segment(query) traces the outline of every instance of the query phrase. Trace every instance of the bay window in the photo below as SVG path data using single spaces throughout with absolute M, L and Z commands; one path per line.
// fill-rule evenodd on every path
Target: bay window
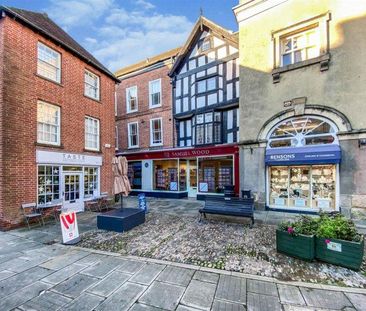
M 221 112 L 208 112 L 210 113 L 201 114 L 197 115 L 194 125 L 195 137 L 195 145 L 212 144 L 221 143 L 222 140 L 221 135 Z

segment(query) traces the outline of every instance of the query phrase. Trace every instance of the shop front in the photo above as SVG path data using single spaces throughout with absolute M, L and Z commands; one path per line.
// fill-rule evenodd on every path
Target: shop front
M 311 212 L 328 211 L 339 211 L 339 165 L 341 161 L 341 150 L 338 142 L 336 126 L 328 120 L 317 117 L 303 117 L 285 121 L 276 127 L 270 134 L 265 156 L 267 188 L 266 204 L 268 208 L 292 211 L 307 211 Z
M 141 153 L 127 154 L 122 154 L 128 158 L 128 176 L 133 190 L 133 194 L 137 194 L 142 192 L 149 196 L 177 198 L 192 197 L 203 198 L 206 194 L 219 195 L 223 195 L 225 186 L 230 185 L 234 185 L 236 194 L 239 192 L 239 177 L 237 173 L 239 161 L 238 147 L 235 145 L 226 145 L 228 146 L 197 148 L 173 149 L 161 151 L 153 151 Z
M 102 164 L 102 157 L 82 154 L 65 153 L 37 150 L 36 156 L 37 166 L 37 202 L 39 206 L 46 206 L 57 200 L 62 200 L 64 207 L 77 212 L 84 211 L 84 200 L 91 197 L 100 195 L 100 171 Z

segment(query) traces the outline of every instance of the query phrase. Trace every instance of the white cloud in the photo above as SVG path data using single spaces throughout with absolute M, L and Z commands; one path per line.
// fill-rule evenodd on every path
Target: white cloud
M 159 13 L 158 8 L 146 0 L 117 1 L 113 0 L 51 0 L 54 6 L 48 10 L 51 18 L 66 29 L 75 31 L 85 37 L 81 42 L 94 56 L 112 71 L 114 71 L 147 58 L 182 45 L 185 41 L 194 24 L 184 16 Z
M 49 15 L 53 19 L 59 24 L 66 29 L 76 26 L 80 27 L 81 26 L 90 25 L 99 18 L 112 7 L 114 0 L 51 0 L 51 7 L 47 10 Z
M 135 5 L 139 6 L 146 10 L 154 9 L 155 7 L 156 6 L 151 3 L 147 1 L 143 0 L 136 0 L 135 3 Z

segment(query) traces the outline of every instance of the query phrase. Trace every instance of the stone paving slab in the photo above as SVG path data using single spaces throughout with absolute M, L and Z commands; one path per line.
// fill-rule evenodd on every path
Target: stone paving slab
M 298 287 L 280 284 L 277 285 L 277 286 L 281 303 L 299 305 L 299 306 L 304 305 L 306 305 L 304 300 Z
M 98 281 L 98 279 L 96 278 L 85 275 L 79 274 L 77 274 L 72 277 L 60 283 L 52 289 L 64 295 L 74 298 L 78 297 L 81 293 L 87 289 L 92 285 Z
M 273 296 L 263 295 L 255 293 L 250 293 L 250 291 L 247 295 L 247 310 L 250 311 L 262 311 L 266 310 L 271 311 L 282 311 L 282 308 L 278 297 Z
M 64 306 L 72 301 L 72 299 L 57 293 L 49 291 L 45 291 L 45 292 L 20 306 L 19 309 L 26 310 L 48 311 L 52 310 L 56 310 Z
M 63 255 L 57 257 L 50 260 L 46 262 L 39 266 L 49 269 L 56 270 L 57 270 L 61 269 L 79 260 L 84 257 L 86 257 L 89 253 L 85 251 L 75 250 L 70 249 L 68 252 Z
M 277 298 L 278 294 L 278 293 L 276 284 L 268 282 L 256 280 L 248 279 L 247 282 L 247 291 L 250 292 L 265 295 L 276 296 Z
M 117 270 L 119 271 L 131 274 L 133 274 L 140 270 L 145 264 L 144 262 L 132 260 L 122 260 Z
M 150 263 L 146 265 L 131 278 L 130 281 L 133 282 L 142 284 L 146 285 L 150 285 L 166 266 L 165 265 L 155 264 Z
M 15 272 L 8 271 L 6 270 L 2 270 L 4 271 L 0 271 L 0 281 L 8 278 L 16 274 Z
M 188 286 L 189 283 L 194 274 L 195 270 L 194 270 L 183 268 L 172 266 L 167 266 L 163 272 L 161 272 L 157 279 L 159 281 L 170 283 L 177 285 L 184 286 Z
M 246 310 L 244 305 L 242 304 L 233 303 L 225 301 L 217 300 L 215 300 L 213 304 L 212 311 L 244 311 Z
M 118 267 L 118 262 L 114 263 L 115 264 L 109 263 L 107 263 L 103 261 L 101 261 L 94 265 L 90 266 L 82 271 L 81 273 L 87 275 L 94 277 L 101 278 L 102 278 L 114 270 Z
M 52 271 L 44 268 L 39 267 L 35 267 L 28 270 L 1 281 L 0 282 L 0 299 L 21 289 L 35 282 L 52 273 Z
M 146 290 L 146 286 L 138 284 L 126 282 L 116 291 L 100 305 L 95 309 L 101 311 L 122 310 L 126 310 L 133 305 L 141 294 Z
M 86 266 L 76 264 L 72 264 L 68 266 L 55 272 L 42 279 L 42 281 L 54 284 L 56 284 L 60 283 L 74 275 L 86 268 Z
M 347 297 L 342 292 L 338 292 L 322 290 L 306 288 L 300 288 L 301 292 L 304 298 L 307 305 L 311 307 L 318 308 L 323 308 L 336 309 L 340 310 L 346 307 L 352 307 L 352 305 Z
M 357 310 L 360 311 L 366 311 L 366 295 L 362 294 L 350 293 L 345 293 L 346 296 Z
M 196 271 L 193 277 L 193 279 L 195 279 L 204 282 L 212 283 L 217 284 L 219 279 L 219 274 L 215 273 L 211 273 L 203 271 Z
M 163 309 L 154 307 L 139 303 L 135 303 L 129 310 L 130 311 L 164 311 Z
M 200 311 L 200 309 L 197 309 L 183 305 L 178 305 L 177 309 L 175 310 L 178 311 Z
M 143 295 L 139 300 L 139 302 L 156 307 L 168 310 L 175 310 L 179 302 L 183 295 L 185 289 L 184 287 L 155 281 Z
M 84 257 L 81 259 L 75 262 L 75 264 L 77 264 L 89 266 L 93 265 L 101 261 L 106 258 L 107 258 L 107 256 L 99 254 L 97 254 L 93 253 L 89 255 Z
M 244 278 L 235 277 L 224 275 L 220 275 L 218 286 L 216 293 L 216 297 L 217 299 L 246 304 L 246 279 Z
M 208 283 L 196 280 L 192 280 L 186 290 L 182 299 L 181 298 L 181 303 L 188 306 L 200 309 L 209 311 L 211 309 L 212 303 L 214 299 L 216 288 L 216 284 Z
M 63 310 L 72 311 L 90 311 L 95 310 L 95 309 L 104 299 L 104 298 L 94 295 L 87 293 L 83 293 L 69 304 L 63 308 Z
M 128 274 L 118 271 L 114 271 L 108 275 L 101 281 L 94 285 L 90 288 L 89 287 L 88 292 L 102 296 L 107 297 L 112 294 L 115 290 L 124 284 L 131 276 L 132 275 Z
M 11 310 L 23 304 L 27 301 L 32 299 L 48 289 L 51 285 L 46 283 L 40 282 L 35 282 L 30 285 L 22 288 L 20 289 L 16 292 L 11 295 L 2 298 L 1 301 L 0 307 L 0 311 L 6 311 Z

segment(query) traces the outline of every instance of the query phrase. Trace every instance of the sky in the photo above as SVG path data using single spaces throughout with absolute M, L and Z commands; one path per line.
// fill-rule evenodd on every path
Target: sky
M 35 11 L 44 12 L 73 37 L 77 41 L 113 72 L 119 69 L 168 50 L 183 45 L 187 38 L 202 9 L 203 15 L 222 26 L 236 32 L 237 26 L 232 9 L 240 0 L 0 0 L 1 4 Z

